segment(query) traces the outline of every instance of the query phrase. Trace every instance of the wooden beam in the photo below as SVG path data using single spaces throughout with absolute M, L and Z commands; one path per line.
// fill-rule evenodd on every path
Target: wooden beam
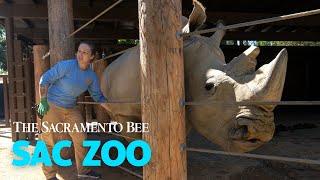
M 33 0 L 31 1 L 35 4 L 39 4 L 39 0 Z
M 142 134 L 144 140 L 150 145 L 152 152 L 152 157 L 150 162 L 143 167 L 143 180 L 150 180 L 177 179 L 186 180 L 187 178 L 186 159 L 185 108 L 179 106 L 179 101 L 184 99 L 184 76 L 183 59 L 182 40 L 176 39 L 176 33 L 181 31 L 181 0 L 158 0 L 154 1 L 146 0 L 139 0 L 139 11 L 140 43 L 141 85 L 141 96 L 142 122 L 149 124 L 150 128 L 149 132 Z
M 245 29 L 244 31 L 247 32 L 251 32 L 258 27 L 255 25 L 253 26 L 251 26 Z
M 139 31 L 137 30 L 119 30 L 115 32 L 111 29 L 105 28 L 107 29 L 94 29 L 96 30 L 88 29 L 84 29 L 75 34 L 75 39 L 88 39 L 86 40 L 92 39 L 90 40 L 99 39 L 103 40 L 122 39 L 138 39 L 139 37 Z M 48 29 L 40 28 L 27 29 L 23 28 L 17 28 L 16 30 L 15 28 L 15 33 L 20 34 L 31 39 L 48 39 L 49 37 L 48 33 Z
M 21 21 L 25 24 L 26 24 L 28 28 L 34 28 L 34 25 L 30 20 L 22 18 Z
M 48 17 L 47 6 L 45 5 L 24 4 L 0 4 L 0 17 L 6 17 L 25 18 L 34 18 L 47 19 Z
M 282 32 L 288 29 L 288 27 L 281 27 L 274 32 L 278 32 L 276 33 L 281 32 Z
M 268 26 L 262 29 L 261 32 L 269 32 L 267 31 L 271 32 L 269 31 L 274 27 L 270 25 L 271 26 Z
M 0 25 L 4 27 L 5 27 L 5 20 L 0 18 Z
M 12 0 L 4 0 L 4 3 L 11 4 L 12 2 Z
M 19 18 L 17 17 L 31 19 L 33 18 L 38 19 L 48 19 L 48 9 L 46 5 L 42 4 L 0 4 L 0 17 L 12 17 Z M 120 4 L 110 11 L 104 15 L 99 18 L 99 20 L 107 21 L 122 20 L 129 21 L 133 20 L 137 21 L 137 11 L 136 7 L 137 2 L 133 1 L 128 1 L 125 6 L 122 4 Z M 110 0 L 103 6 L 99 6 L 94 3 L 92 7 L 86 6 L 74 6 L 74 20 L 90 20 L 111 5 Z

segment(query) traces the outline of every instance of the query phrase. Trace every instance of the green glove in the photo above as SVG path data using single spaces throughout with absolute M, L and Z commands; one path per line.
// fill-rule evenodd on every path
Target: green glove
M 46 115 L 50 108 L 50 107 L 47 102 L 47 98 L 41 98 L 40 100 L 40 104 L 38 109 L 38 113 L 42 116 Z

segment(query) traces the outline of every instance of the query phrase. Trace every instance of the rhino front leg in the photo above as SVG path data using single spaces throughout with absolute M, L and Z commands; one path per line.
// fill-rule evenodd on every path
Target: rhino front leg
M 142 135 L 141 133 L 129 132 L 128 131 L 128 124 L 126 123 L 130 122 L 137 123 L 141 123 L 141 119 L 138 117 L 130 116 L 126 116 L 118 115 L 114 117 L 114 120 L 122 124 L 123 128 L 121 132 L 122 135 L 129 138 L 125 138 L 128 143 L 129 143 L 137 139 L 142 139 Z
M 122 134 L 127 142 L 130 143 L 135 140 L 142 139 L 142 133 L 128 132 L 128 126 L 127 122 L 139 123 L 141 122 L 141 118 L 133 116 L 127 116 L 117 115 L 119 116 L 115 116 L 114 119 L 115 120 L 123 125 L 123 130 L 121 131 L 121 135 Z M 136 158 L 139 159 L 140 159 L 143 157 L 143 153 L 141 148 L 137 148 L 134 153 Z M 129 137 L 127 138 L 124 137 Z

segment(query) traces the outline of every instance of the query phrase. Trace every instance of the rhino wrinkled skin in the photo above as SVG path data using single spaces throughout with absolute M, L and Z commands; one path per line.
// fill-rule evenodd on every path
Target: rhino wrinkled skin
M 183 48 L 185 72 L 185 94 L 187 102 L 218 101 L 280 101 L 283 90 L 287 64 L 287 53 L 286 48 L 282 50 L 273 61 L 256 70 L 256 58 L 260 52 L 258 47 L 252 46 L 226 65 L 224 55 L 219 46 L 225 32 L 221 30 L 216 32 L 210 37 L 206 37 L 199 35 L 194 35 L 183 39 Z M 244 152 L 253 150 L 272 139 L 275 129 L 273 110 L 275 105 L 227 105 L 219 104 L 217 105 L 208 105 L 186 106 L 186 117 L 187 131 L 192 127 L 211 142 L 222 147 L 227 151 Z M 105 69 L 101 82 L 101 89 L 106 98 L 111 101 L 140 102 L 141 94 L 140 65 L 139 58 L 140 52 L 139 45 L 122 55 Z M 132 104 L 109 104 L 113 119 L 125 125 L 127 121 L 136 122 L 141 122 L 141 106 Z M 182 24 L 184 25 L 183 32 L 188 32 L 195 31 L 201 28 L 206 19 L 205 8 L 198 2 L 194 0 L 194 8 L 189 18 L 183 17 Z M 127 136 L 141 138 L 141 134 L 137 134 L 122 132 Z M 216 26 L 224 26 L 220 21 Z

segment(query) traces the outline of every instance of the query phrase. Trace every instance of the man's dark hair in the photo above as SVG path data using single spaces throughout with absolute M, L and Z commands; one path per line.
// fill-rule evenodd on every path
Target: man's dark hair
M 91 54 L 95 56 L 97 51 L 94 43 L 92 42 L 86 41 L 82 41 L 84 42 L 80 42 L 80 46 L 81 44 L 85 44 L 89 46 L 91 50 Z

